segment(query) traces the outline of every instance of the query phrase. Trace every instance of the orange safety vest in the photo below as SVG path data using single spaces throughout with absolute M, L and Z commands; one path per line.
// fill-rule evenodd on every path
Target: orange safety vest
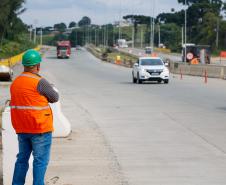
M 199 64 L 199 62 L 197 58 L 193 58 L 195 59 L 192 59 L 191 64 L 195 65 Z
M 11 118 L 12 124 L 17 134 L 18 133 L 34 133 L 32 134 L 40 133 L 53 132 L 53 120 L 52 111 L 48 103 L 47 98 L 43 96 L 38 92 L 37 88 L 38 84 L 41 79 L 42 78 L 34 74 L 28 72 L 24 72 L 18 77 L 14 80 L 10 88 L 11 96 L 11 100 L 10 104 L 11 110 Z

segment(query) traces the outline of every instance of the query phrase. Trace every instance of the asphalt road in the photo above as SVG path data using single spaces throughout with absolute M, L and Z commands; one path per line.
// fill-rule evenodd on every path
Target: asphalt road
M 54 50 L 50 50 L 45 56 L 41 74 L 54 84 L 60 91 L 63 112 L 72 123 L 73 134 L 68 138 L 54 140 L 51 160 L 47 176 L 48 184 L 75 185 L 73 184 L 88 185 L 188 185 L 226 185 L 226 122 L 226 90 L 225 81 L 216 79 L 209 79 L 208 84 L 204 84 L 204 78 L 183 76 L 183 80 L 172 74 L 169 85 L 152 83 L 141 84 L 132 84 L 131 69 L 101 62 L 84 50 L 73 52 L 71 59 L 56 59 Z

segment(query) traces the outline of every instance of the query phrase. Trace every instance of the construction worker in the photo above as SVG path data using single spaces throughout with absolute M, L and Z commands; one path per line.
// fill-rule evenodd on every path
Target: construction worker
M 29 159 L 32 152 L 33 155 L 33 185 L 44 185 L 44 179 L 50 155 L 50 150 L 52 141 L 53 121 L 53 115 L 50 107 L 48 103 L 53 103 L 58 101 L 59 97 L 58 93 L 52 85 L 38 74 L 40 70 L 41 57 L 38 51 L 33 50 L 29 50 L 22 56 L 22 63 L 24 67 L 24 72 L 15 79 L 10 87 L 11 99 L 10 105 L 11 109 L 11 116 L 12 124 L 18 136 L 19 151 L 15 165 L 12 183 L 12 185 L 24 185 L 26 176 L 29 166 Z
M 197 59 L 196 57 L 192 59 L 191 62 L 192 65 L 196 65 L 199 64 L 198 57 Z

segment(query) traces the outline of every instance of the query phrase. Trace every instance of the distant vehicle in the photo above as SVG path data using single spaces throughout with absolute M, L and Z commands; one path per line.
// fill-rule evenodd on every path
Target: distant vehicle
M 165 49 L 167 47 L 162 43 L 160 43 L 158 47 L 161 48 Z
M 187 45 L 183 45 L 182 50 L 182 61 L 184 62 L 191 63 L 192 60 L 197 59 L 198 62 L 204 64 L 210 64 L 211 52 L 210 46 L 208 45 L 201 45 L 189 44 L 185 44 Z M 185 51 L 185 46 L 186 48 L 186 54 Z
M 57 58 L 70 58 L 71 50 L 71 46 L 70 41 L 60 41 L 58 42 L 57 43 Z
M 145 54 L 152 54 L 153 50 L 152 51 L 152 47 L 145 47 Z
M 0 65 L 0 80 L 7 81 L 11 81 L 13 77 L 13 70 L 9 67 L 4 65 Z
M 134 64 L 132 72 L 132 77 L 133 83 L 138 83 L 140 84 L 144 81 L 156 81 L 160 84 L 163 80 L 164 83 L 169 83 L 169 72 L 168 68 L 164 65 L 164 63 L 161 58 L 157 57 L 140 57 L 137 62 L 137 63 Z
M 121 48 L 128 48 L 128 45 L 126 40 L 124 39 L 118 39 L 117 42 L 118 47 Z

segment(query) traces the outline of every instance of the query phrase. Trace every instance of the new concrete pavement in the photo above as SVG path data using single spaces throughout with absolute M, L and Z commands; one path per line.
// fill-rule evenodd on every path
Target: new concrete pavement
M 48 184 L 75 185 L 115 185 L 119 184 L 134 185 L 226 185 L 226 179 L 226 102 L 226 90 L 225 81 L 216 79 L 209 79 L 208 84 L 204 84 L 204 79 L 197 77 L 184 77 L 182 81 L 178 76 L 171 76 L 169 85 L 150 83 L 140 85 L 132 84 L 131 69 L 101 62 L 84 50 L 73 52 L 71 59 L 56 59 L 55 50 L 51 49 L 45 55 L 41 74 L 54 84 L 60 91 L 60 96 L 64 113 L 71 122 L 73 131 L 69 138 L 55 139 L 53 143 L 52 156 L 47 175 Z

